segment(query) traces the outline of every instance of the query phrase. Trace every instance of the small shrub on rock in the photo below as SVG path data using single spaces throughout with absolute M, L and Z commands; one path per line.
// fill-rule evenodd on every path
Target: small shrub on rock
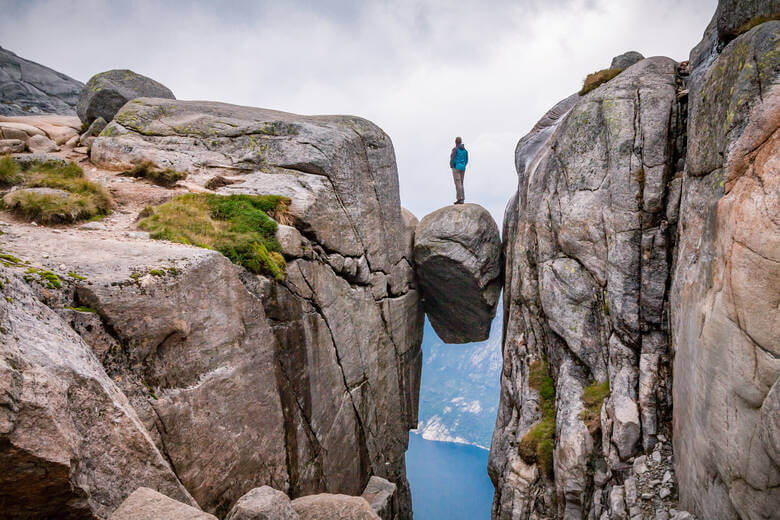
M 518 444 L 518 454 L 527 463 L 538 463 L 543 472 L 551 478 L 553 477 L 553 457 L 556 416 L 555 411 L 555 391 L 554 382 L 549 373 L 549 368 L 546 362 L 542 360 L 537 360 L 530 364 L 528 378 L 529 386 L 539 392 L 542 415 L 542 419 L 526 433 Z
M 170 168 L 162 169 L 158 168 L 152 163 L 148 161 L 135 166 L 132 170 L 123 173 L 126 175 L 137 178 L 144 178 L 157 185 L 165 187 L 172 187 L 179 181 L 184 179 L 188 176 L 186 172 L 180 172 Z
M 235 263 L 243 266 L 253 273 L 268 274 L 279 280 L 285 277 L 286 262 L 281 254 L 281 248 L 275 237 L 277 223 L 268 215 L 275 214 L 285 214 L 290 200 L 282 196 L 220 195 L 201 193 L 189 193 L 176 197 L 167 203 L 143 210 L 146 216 L 138 223 L 140 228 L 150 232 L 152 238 L 194 245 L 218 251 Z
M 0 188 L 8 188 L 20 184 L 25 178 L 21 175 L 21 168 L 17 162 L 10 156 L 5 156 L 0 159 Z
M 14 182 L 23 188 L 4 196 L 4 203 L 9 209 L 26 219 L 35 221 L 42 224 L 70 223 L 106 215 L 111 212 L 112 201 L 110 196 L 103 186 L 89 181 L 84 177 L 82 169 L 74 163 L 61 164 L 56 162 L 32 163 L 25 171 L 17 164 L 17 170 L 10 168 L 4 159 L 0 169 L 15 173 L 19 178 Z
M 604 400 L 610 393 L 609 380 L 602 383 L 596 382 L 584 388 L 582 398 L 584 409 L 581 413 L 580 417 L 588 428 L 589 432 L 593 435 L 600 430 L 601 424 L 600 416 L 602 404 Z
M 623 68 L 608 68 L 610 69 L 605 69 L 589 74 L 584 81 L 582 89 L 579 91 L 579 95 L 582 96 L 614 78 L 624 70 Z

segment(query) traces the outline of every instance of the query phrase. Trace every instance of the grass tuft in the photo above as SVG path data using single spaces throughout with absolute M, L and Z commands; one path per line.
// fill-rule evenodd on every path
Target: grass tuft
M 138 223 L 140 228 L 150 232 L 152 238 L 172 241 L 217 250 L 235 263 L 243 266 L 254 273 L 268 274 L 279 280 L 284 279 L 286 264 L 281 254 L 281 248 L 275 237 L 277 223 L 268 215 L 285 214 L 290 201 L 282 196 L 220 195 L 200 193 L 188 193 L 176 197 L 167 203 L 145 210 L 146 217 Z
M 169 168 L 163 169 L 158 168 L 154 163 L 147 161 L 136 166 L 123 174 L 133 177 L 146 179 L 157 185 L 165 187 L 173 187 L 177 182 L 186 178 L 187 172 L 180 172 Z
M 106 215 L 110 212 L 112 204 L 111 197 L 103 186 L 89 181 L 84 177 L 82 169 L 74 163 L 61 164 L 50 162 L 34 164 L 24 171 L 17 165 L 15 170 L 18 177 L 16 184 L 26 188 L 49 188 L 66 191 L 67 196 L 19 190 L 8 194 L 7 207 L 23 218 L 45 224 L 70 223 Z M 14 170 L 10 168 L 5 158 L 0 161 L 0 170 L 13 174 Z
M 556 416 L 555 411 L 555 390 L 554 383 L 549 373 L 549 368 L 546 362 L 542 360 L 535 360 L 529 367 L 528 385 L 539 392 L 542 415 L 541 420 L 528 431 L 518 444 L 518 454 L 527 463 L 538 463 L 543 471 L 548 477 L 553 478 L 553 457 Z
M 614 78 L 624 70 L 623 68 L 617 68 L 613 69 L 605 69 L 589 74 L 584 81 L 583 86 L 579 92 L 579 95 L 582 96 Z
M 596 382 L 584 388 L 582 398 L 584 409 L 581 413 L 580 417 L 588 428 L 589 432 L 593 435 L 600 430 L 601 425 L 600 416 L 602 404 L 604 400 L 610 393 L 609 380 L 601 383 Z

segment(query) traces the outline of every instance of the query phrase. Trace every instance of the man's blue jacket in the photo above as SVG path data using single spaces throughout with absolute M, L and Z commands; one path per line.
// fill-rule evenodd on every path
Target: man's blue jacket
M 452 149 L 450 160 L 450 167 L 458 170 L 459 171 L 465 171 L 466 166 L 468 162 L 468 153 L 463 144 L 460 145 Z

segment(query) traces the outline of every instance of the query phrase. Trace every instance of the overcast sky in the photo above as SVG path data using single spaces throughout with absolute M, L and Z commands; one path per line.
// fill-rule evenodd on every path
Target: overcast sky
M 163 1 L 0 0 L 0 46 L 85 82 L 95 73 L 114 68 L 128 68 L 164 83 L 181 99 L 205 99 L 310 114 L 346 113 L 368 118 L 384 129 L 393 140 L 398 163 L 402 203 L 419 217 L 455 200 L 448 160 L 453 138 L 461 134 L 471 156 L 466 176 L 466 198 L 487 207 L 500 223 L 505 205 L 516 187 L 513 155 L 515 144 L 553 104 L 578 89 L 587 73 L 609 66 L 612 56 L 630 50 L 684 60 L 700 38 L 715 9 L 717 0 L 647 0 L 389 1 Z

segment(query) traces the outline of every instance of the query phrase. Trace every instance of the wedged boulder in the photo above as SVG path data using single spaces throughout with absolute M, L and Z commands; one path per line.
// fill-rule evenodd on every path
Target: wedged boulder
M 41 302 L 22 277 L 23 268 L 0 267 L 0 418 L 0 500 L 4 518 L 105 518 L 120 505 L 122 500 L 141 485 L 152 486 L 183 502 L 194 504 L 191 497 L 181 484 L 126 397 L 108 375 L 88 345 L 61 317 Z M 52 298 L 57 289 L 47 289 Z
M 111 121 L 119 109 L 130 100 L 141 97 L 175 99 L 171 90 L 155 80 L 126 69 L 115 69 L 94 75 L 87 83 L 81 91 L 78 99 L 77 113 L 82 122 L 91 124 L 95 120 L 101 117 L 106 121 Z
M 367 501 L 362 497 L 332 494 L 319 494 L 301 497 L 292 501 L 292 505 L 301 520 L 381 520 L 373 510 Z
M 487 210 L 476 204 L 449 205 L 424 217 L 417 226 L 414 237 L 414 259 L 416 271 L 424 299 L 424 308 L 437 334 L 445 343 L 466 343 L 487 339 L 495 312 L 501 287 L 501 243 L 497 225 Z
M 154 490 L 144 487 L 140 487 L 124 500 L 118 509 L 111 515 L 110 520 L 216 520 L 216 517 L 191 506 L 172 499 Z
M 76 106 L 83 84 L 76 80 L 46 67 L 20 57 L 8 50 L 0 47 L 0 116 L 25 115 L 47 113 L 74 115 Z
M 288 496 L 284 493 L 268 486 L 254 488 L 241 497 L 236 503 L 225 518 L 225 520 L 298 520 L 299 516 L 294 509 Z

